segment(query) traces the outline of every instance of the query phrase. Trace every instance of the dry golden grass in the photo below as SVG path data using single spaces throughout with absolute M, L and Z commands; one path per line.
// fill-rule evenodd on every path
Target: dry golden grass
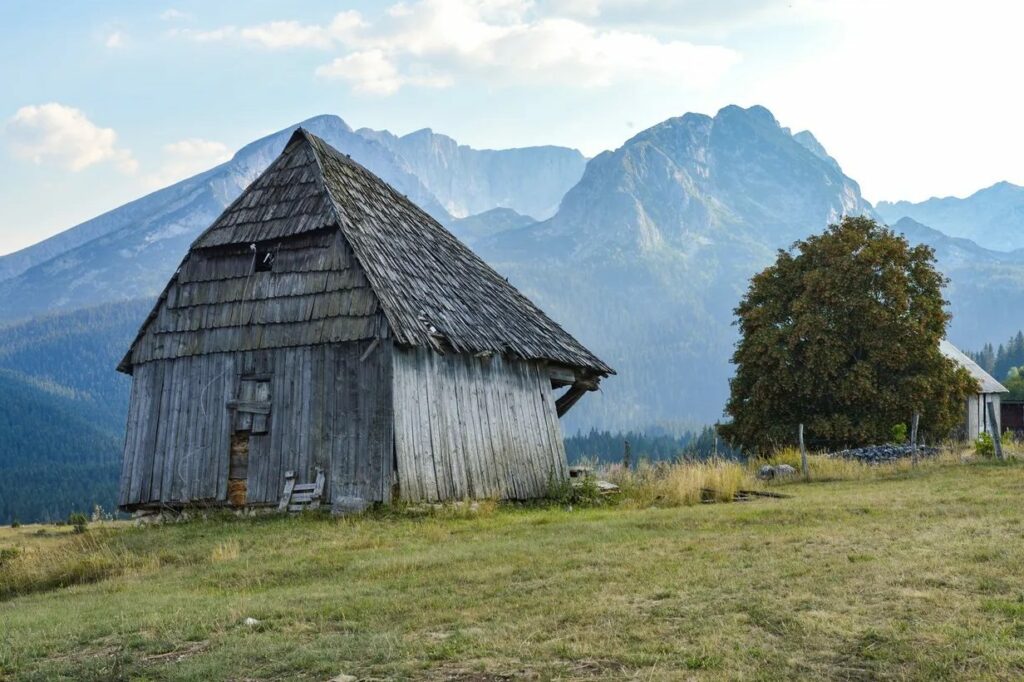
M 211 554 L 211 561 L 215 563 L 217 562 L 232 561 L 238 559 L 240 555 L 241 549 L 240 542 L 236 539 L 230 539 L 215 546 Z
M 960 444 L 945 444 L 940 447 L 939 455 L 931 457 L 921 457 L 915 467 L 911 459 L 906 458 L 891 462 L 871 464 L 851 459 L 831 457 L 823 453 L 808 453 L 809 476 L 812 481 L 840 481 L 875 480 L 912 472 L 916 469 L 923 471 L 933 468 L 953 466 L 980 461 L 971 448 Z M 750 460 L 748 466 L 753 474 L 764 464 L 787 464 L 797 469 L 797 476 L 789 479 L 771 481 L 771 485 L 787 484 L 801 481 L 801 457 L 798 448 L 790 447 L 779 450 L 767 459 Z M 1020 456 L 1016 448 L 1007 448 L 1004 453 L 1009 460 Z
M 664 462 L 655 463 L 641 462 L 634 470 L 628 470 L 620 465 L 610 465 L 598 469 L 598 476 L 620 486 L 622 504 L 634 508 L 657 506 L 671 507 L 692 505 L 707 501 L 728 502 L 735 500 L 740 490 L 753 490 L 761 487 L 760 483 L 748 468 L 737 462 L 717 459 L 697 462 L 685 462 L 672 464 Z

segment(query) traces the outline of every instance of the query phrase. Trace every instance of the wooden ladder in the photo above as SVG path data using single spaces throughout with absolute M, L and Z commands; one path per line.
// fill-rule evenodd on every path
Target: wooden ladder
M 285 487 L 278 506 L 280 512 L 298 512 L 319 508 L 325 484 L 325 476 L 322 468 L 316 467 L 315 483 L 296 483 L 295 472 L 290 470 L 285 473 Z

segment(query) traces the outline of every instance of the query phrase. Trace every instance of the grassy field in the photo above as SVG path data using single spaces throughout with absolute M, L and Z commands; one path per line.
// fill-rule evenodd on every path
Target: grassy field
M 1021 679 L 1024 671 L 1024 464 L 977 463 L 936 465 L 855 480 L 790 484 L 774 488 L 790 498 L 663 508 L 525 508 L 485 505 L 479 513 L 452 511 L 412 517 L 222 519 L 146 528 L 98 528 L 81 535 L 37 536 L 33 527 L 0 530 L 0 547 L 21 546 L 20 560 L 36 562 L 33 577 L 0 572 L 0 677 L 16 680 L 90 679 L 205 680 L 329 679 L 343 673 L 358 679 L 510 680 L 515 679 Z

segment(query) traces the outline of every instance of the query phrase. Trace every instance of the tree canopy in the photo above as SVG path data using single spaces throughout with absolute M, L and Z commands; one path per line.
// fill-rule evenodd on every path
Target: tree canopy
M 909 423 L 915 411 L 921 413 L 921 436 L 933 440 L 946 437 L 961 422 L 964 398 L 978 387 L 966 371 L 942 355 L 938 347 L 950 318 L 941 291 L 947 280 L 935 267 L 934 251 L 925 245 L 910 246 L 905 239 L 867 217 L 847 217 L 821 234 L 796 243 L 790 251 L 779 251 L 776 262 L 753 278 L 735 313 L 741 336 L 732 359 L 736 367 L 726 412 L 732 419 L 719 431 L 734 444 L 761 453 L 772 446 L 794 443 L 799 423 L 805 424 L 805 437 L 810 447 L 832 448 L 887 442 L 895 424 Z

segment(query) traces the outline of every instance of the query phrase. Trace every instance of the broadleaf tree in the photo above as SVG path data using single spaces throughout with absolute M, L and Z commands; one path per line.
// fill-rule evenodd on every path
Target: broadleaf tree
M 810 448 L 829 449 L 887 442 L 895 424 L 910 423 L 913 413 L 920 412 L 920 435 L 933 442 L 950 434 L 963 419 L 966 396 L 978 387 L 968 372 L 941 354 L 939 346 L 950 318 L 941 290 L 948 280 L 936 269 L 933 249 L 924 245 L 912 246 L 904 238 L 867 217 L 847 217 L 824 231 L 794 244 L 790 251 L 779 250 L 776 262 L 755 276 L 735 312 L 741 336 L 733 356 L 735 370 L 726 411 L 731 418 L 720 430 L 731 443 L 758 454 L 796 441 L 798 424 L 805 424 L 805 438 Z

